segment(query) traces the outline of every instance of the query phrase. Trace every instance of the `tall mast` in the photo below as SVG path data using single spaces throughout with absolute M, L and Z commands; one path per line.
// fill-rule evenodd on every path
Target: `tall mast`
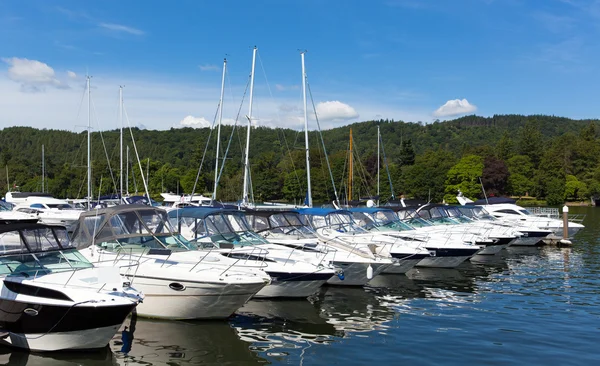
M 348 193 L 349 191 L 348 198 L 348 204 L 352 199 L 352 187 L 353 181 L 352 183 L 353 177 L 353 150 L 352 142 L 353 144 L 352 135 L 352 130 L 350 127 L 350 135 L 349 156 L 349 168 L 348 189 Z
M 120 188 L 119 192 L 120 196 L 120 202 L 123 203 L 123 87 L 119 85 L 119 109 L 120 131 Z
M 379 204 L 380 188 L 380 127 L 378 123 L 377 128 L 377 204 Z
M 246 141 L 245 156 L 244 169 L 243 192 L 242 205 L 247 206 L 249 203 L 249 173 L 250 169 L 249 162 L 249 149 L 250 137 L 252 114 L 253 93 L 254 83 L 254 75 L 257 47 L 255 46 L 253 50 L 252 66 L 251 71 L 250 93 L 249 96 L 249 111 L 247 116 L 248 122 L 247 136 Z
M 42 143 L 42 193 L 46 192 L 45 191 L 44 189 L 45 185 L 45 163 L 44 150 L 44 146 Z
M 90 210 L 90 203 L 92 192 L 92 185 L 91 178 L 92 174 L 91 159 L 91 91 L 90 84 L 91 76 L 87 76 L 88 100 L 88 125 L 87 148 L 87 206 Z
M 215 166 L 215 177 L 214 188 L 212 197 L 212 201 L 216 201 L 217 193 L 218 170 L 219 166 L 219 160 L 220 138 L 223 110 L 224 94 L 224 90 L 226 70 L 227 61 L 225 57 L 223 64 L 222 80 L 221 91 L 219 106 L 219 121 L 218 125 L 217 136 Z
M 126 151 L 126 192 L 128 196 L 129 194 L 129 147 L 127 144 Z
M 304 119 L 305 145 L 306 168 L 307 178 L 307 185 L 306 204 L 309 208 L 313 206 L 311 189 L 310 162 L 309 149 L 308 128 L 307 109 L 306 86 L 306 80 L 305 63 L 304 59 L 305 51 L 301 52 L 302 70 L 302 87 L 303 97 Z
M 6 167 L 6 171 L 7 183 L 7 192 L 10 192 L 9 174 L 8 169 L 8 165 L 4 166 Z

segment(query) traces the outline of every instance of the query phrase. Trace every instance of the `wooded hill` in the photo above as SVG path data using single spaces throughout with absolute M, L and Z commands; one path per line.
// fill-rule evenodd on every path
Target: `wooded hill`
M 567 118 L 539 115 L 500 115 L 491 117 L 468 116 L 449 121 L 426 124 L 386 120 L 361 122 L 321 132 L 340 199 L 346 199 L 347 191 L 349 132 L 352 127 L 354 142 L 354 168 L 353 199 L 376 194 L 377 154 L 377 126 L 380 126 L 384 152 L 381 156 L 381 199 L 391 198 L 390 179 L 397 198 L 402 194 L 415 198 L 452 201 L 459 188 L 472 199 L 481 196 L 480 178 L 489 195 L 531 195 L 547 200 L 549 204 L 584 199 L 600 193 L 600 150 L 597 120 L 572 120 Z M 11 127 L 0 130 L 0 165 L 7 168 L 10 186 L 23 191 L 41 191 L 42 144 L 45 146 L 46 190 L 58 197 L 81 198 L 86 195 L 86 132 L 79 133 L 24 127 Z M 150 192 L 155 197 L 162 191 L 191 193 L 202 161 L 196 193 L 210 194 L 213 189 L 216 134 L 209 129 L 182 128 L 163 131 L 132 129 L 144 173 L 148 170 Z M 303 133 L 293 130 L 258 127 L 252 130 L 250 152 L 251 172 L 254 198 L 257 202 L 277 200 L 299 202 L 305 198 L 306 182 Z M 119 130 L 92 133 L 93 196 L 117 192 L 119 181 Z M 221 157 L 226 149 L 231 135 L 234 130 L 223 174 L 218 187 L 218 200 L 235 201 L 241 198 L 243 171 L 242 167 L 246 128 L 224 126 L 221 133 Z M 319 134 L 310 131 L 312 189 L 314 202 L 329 202 L 335 197 Z M 129 193 L 143 192 L 142 181 L 129 130 L 125 130 L 124 144 L 130 147 Z M 5 176 L 0 182 L 2 194 L 7 190 Z

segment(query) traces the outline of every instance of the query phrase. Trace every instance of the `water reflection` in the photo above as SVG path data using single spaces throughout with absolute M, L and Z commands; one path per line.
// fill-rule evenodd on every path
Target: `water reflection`
M 98 366 L 119 365 L 115 356 L 108 347 L 96 351 L 66 352 L 34 353 L 30 353 L 22 350 L 5 347 L 0 347 L 0 365 L 12 365 L 16 366 L 25 365 L 34 366 L 38 365 L 42 366 L 65 365 L 84 365 Z
M 264 363 L 262 359 L 248 349 L 248 344 L 238 337 L 237 332 L 227 322 L 177 321 L 166 321 L 139 319 L 132 318 L 127 326 L 131 327 L 133 322 L 135 326 L 131 348 L 127 353 L 120 352 L 124 347 L 122 334 L 116 335 L 111 343 L 111 347 L 120 364 L 135 365 L 158 365 L 167 364 L 174 365 L 194 363 L 227 365 L 252 364 Z

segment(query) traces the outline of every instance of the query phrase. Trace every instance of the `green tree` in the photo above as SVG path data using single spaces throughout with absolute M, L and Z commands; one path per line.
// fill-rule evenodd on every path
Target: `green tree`
M 467 197 L 473 198 L 480 196 L 481 188 L 479 179 L 482 175 L 484 166 L 484 160 L 481 156 L 475 155 L 467 155 L 459 160 L 447 173 L 446 186 L 444 200 L 449 203 L 457 203 L 456 196 L 459 190 Z

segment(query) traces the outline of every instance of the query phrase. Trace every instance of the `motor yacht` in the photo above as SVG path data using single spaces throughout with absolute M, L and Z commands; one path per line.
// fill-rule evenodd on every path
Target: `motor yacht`
M 257 270 L 234 266 L 214 258 L 208 257 L 174 231 L 168 221 L 166 211 L 155 206 L 135 205 L 123 205 L 86 212 L 81 215 L 73 234 L 73 241 L 89 261 L 100 267 L 118 267 L 122 275 L 145 293 L 146 298 L 137 311 L 140 316 L 165 319 L 222 319 L 228 317 L 270 282 L 270 277 Z
M 330 208 L 304 208 L 296 210 L 301 216 L 303 220 L 313 228 L 321 240 L 325 241 L 359 253 L 370 253 L 376 258 L 386 258 L 392 260 L 392 265 L 382 262 L 374 271 L 374 275 L 381 273 L 404 273 L 412 268 L 423 259 L 431 255 L 419 241 L 412 240 L 408 241 L 403 239 L 378 233 L 370 232 L 358 226 L 349 211 Z
M 356 220 L 371 231 L 404 239 L 406 241 L 412 240 L 420 243 L 429 252 L 430 256 L 424 258 L 415 265 L 422 267 L 454 268 L 478 253 L 482 249 L 477 245 L 468 241 L 462 233 L 455 234 L 437 229 L 430 223 L 422 219 L 411 209 L 412 214 L 407 216 L 410 221 L 403 221 L 399 215 L 406 214 L 409 209 L 392 206 L 390 208 L 386 207 L 358 208 L 352 209 L 351 212 Z M 398 214 L 391 208 L 397 208 Z
M 313 294 L 339 270 L 330 266 L 325 259 L 325 255 L 316 255 L 269 242 L 264 238 L 254 232 L 248 223 L 243 212 L 233 208 L 213 207 L 187 207 L 180 209 L 169 211 L 169 219 L 174 227 L 179 231 L 184 238 L 196 244 L 208 256 L 217 257 L 221 260 L 231 262 L 231 266 L 257 268 L 271 277 L 272 283 L 257 293 L 256 297 L 291 297 L 304 298 Z
M 553 233 L 550 229 L 541 229 L 533 225 L 526 222 L 516 222 L 514 223 L 501 220 L 491 215 L 482 206 L 470 205 L 466 206 L 456 206 L 457 209 L 465 216 L 477 221 L 488 223 L 502 227 L 510 228 L 518 231 L 521 235 L 511 242 L 509 246 L 535 246 L 543 244 L 543 240 Z
M 325 256 L 325 260 L 333 267 L 341 268 L 344 273 L 340 276 L 333 276 L 326 282 L 329 284 L 351 286 L 362 286 L 371 280 L 368 275 L 370 266 L 372 271 L 374 267 L 379 267 L 383 265 L 392 265 L 392 260 L 374 255 L 369 251 L 353 250 L 344 245 L 339 245 L 331 241 L 321 240 L 311 228 L 303 223 L 299 214 L 293 211 L 267 210 L 245 210 L 246 218 L 256 233 L 273 243 L 296 249 L 315 256 Z
M 36 223 L 16 223 L 0 224 L 0 276 L 2 280 L 2 288 L 0 292 L 0 344 L 36 351 L 49 351 L 102 348 L 106 346 L 130 313 L 143 298 L 142 294 L 130 286 L 129 281 L 123 280 L 117 271 L 110 268 L 95 268 L 70 242 L 65 228 Z
M 525 222 L 541 229 L 551 230 L 555 236 L 563 236 L 563 221 L 559 218 L 544 216 L 539 216 L 535 215 L 527 209 L 517 205 L 515 200 L 509 198 L 499 197 L 492 197 L 482 200 L 473 201 L 459 193 L 457 198 L 462 205 L 477 205 L 485 208 L 487 212 L 499 219 L 512 224 Z M 586 226 L 578 222 L 568 221 L 568 237 L 571 238 Z

